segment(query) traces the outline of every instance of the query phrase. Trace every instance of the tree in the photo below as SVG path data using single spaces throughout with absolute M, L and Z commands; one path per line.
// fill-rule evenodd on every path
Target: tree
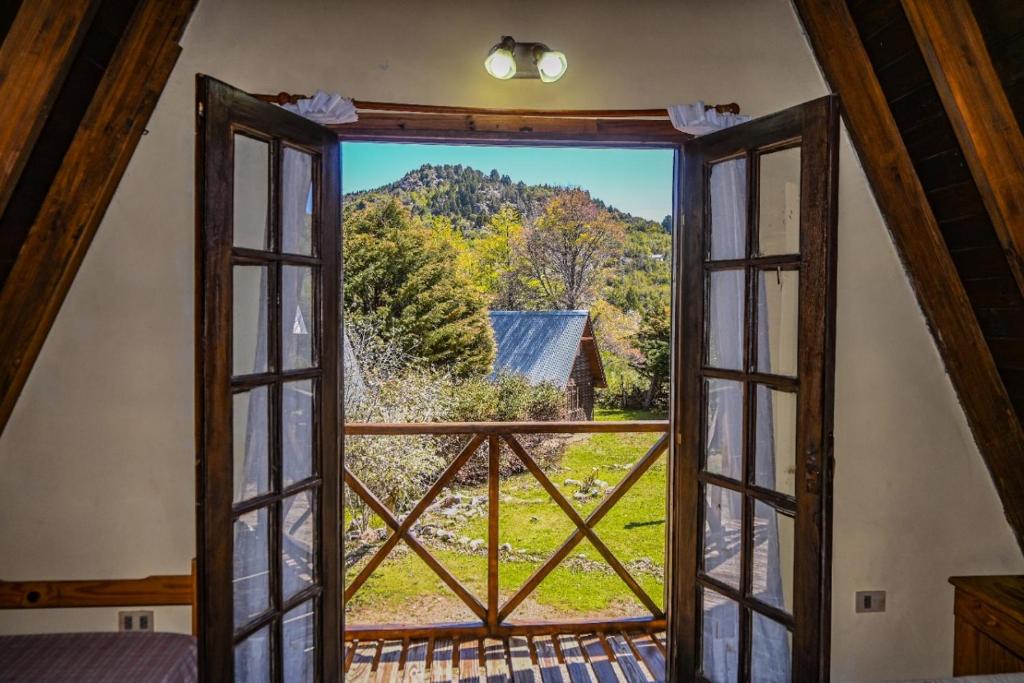
M 667 403 L 671 356 L 670 340 L 671 332 L 671 319 L 669 305 L 658 307 L 651 307 L 644 311 L 640 331 L 637 338 L 639 347 L 644 359 L 641 371 L 649 379 L 649 387 L 644 401 L 646 409 L 658 404 Z
M 547 306 L 560 309 L 571 310 L 585 306 L 595 298 L 597 290 L 606 281 L 606 270 L 613 258 L 621 252 L 625 231 L 623 224 L 594 202 L 587 191 L 573 189 L 558 193 L 548 201 L 541 216 L 531 222 L 524 232 L 520 263 Z
M 393 198 L 379 197 L 365 203 L 363 209 L 346 209 L 344 242 L 345 274 L 345 314 L 355 324 L 369 324 L 380 330 L 386 340 L 394 340 L 408 356 L 426 366 L 446 370 L 460 377 L 489 372 L 494 359 L 495 345 L 488 318 L 484 295 L 475 289 L 457 266 L 458 260 L 452 241 L 414 218 Z
M 523 308 L 525 301 L 525 287 L 519 272 L 516 252 L 522 240 L 523 228 L 519 212 L 512 206 L 506 205 L 493 215 L 470 245 L 472 260 L 471 272 L 474 283 L 491 297 L 491 308 L 498 310 L 517 310 Z

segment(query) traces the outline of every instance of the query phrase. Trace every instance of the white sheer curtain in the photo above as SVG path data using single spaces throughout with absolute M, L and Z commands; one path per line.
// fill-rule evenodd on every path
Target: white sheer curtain
M 710 175 L 711 260 L 746 258 L 747 226 L 747 160 L 737 159 L 716 164 Z M 743 370 L 745 287 L 743 270 L 713 272 L 708 284 L 709 363 L 715 367 Z M 743 393 L 741 383 L 727 380 L 710 380 L 707 385 L 708 417 L 705 435 L 709 470 L 733 479 L 742 479 L 743 427 Z M 716 579 L 739 589 L 741 572 L 742 496 L 723 488 L 708 486 L 705 504 L 705 570 Z M 740 654 L 740 610 L 736 604 L 717 593 L 704 593 L 702 672 L 714 683 L 737 681 Z M 764 602 L 784 609 L 783 581 L 780 559 L 778 520 L 770 507 L 758 504 L 755 511 L 753 574 L 753 591 Z M 754 615 L 752 621 L 752 680 L 771 683 L 790 681 L 790 653 L 788 633 L 772 621 Z M 755 435 L 756 481 L 767 488 L 774 488 L 776 476 L 772 392 L 760 391 L 755 398 L 756 424 Z M 668 111 L 674 127 L 694 135 L 703 135 L 748 121 L 750 117 L 720 113 L 699 103 L 670 107 Z M 758 281 L 757 343 L 763 360 L 768 348 L 768 320 L 763 280 Z
M 337 124 L 354 122 L 358 120 L 357 110 L 352 100 L 335 93 L 331 93 L 318 89 L 312 97 L 301 99 L 293 104 L 289 103 L 281 106 L 286 109 L 321 124 Z
M 271 562 L 281 562 L 283 601 L 313 583 L 313 527 L 316 500 L 313 493 L 307 492 L 286 498 L 282 504 L 282 551 L 288 555 L 288 563 L 270 556 L 269 507 L 244 516 L 235 526 L 234 549 L 234 599 L 236 624 L 241 624 L 271 607 L 269 575 Z M 282 368 L 273 368 L 270 362 L 269 290 L 270 266 L 261 268 L 259 279 L 260 302 L 251 369 L 253 373 L 311 367 L 314 362 L 312 343 L 316 317 L 313 308 L 313 271 L 306 266 L 281 266 L 280 291 L 280 349 Z M 236 456 L 236 502 L 270 490 L 269 458 L 272 384 L 236 396 L 235 411 L 245 411 L 244 443 L 241 460 Z M 314 384 L 310 379 L 282 383 L 280 390 L 281 473 L 284 487 L 307 478 L 312 473 Z M 281 250 L 288 253 L 311 254 L 312 160 L 308 154 L 285 147 L 281 159 Z M 314 674 L 313 644 L 315 616 L 306 603 L 290 611 L 284 618 L 282 648 L 286 680 L 311 681 Z M 269 670 L 270 647 L 250 646 L 236 655 L 236 679 L 248 680 Z M 243 372 L 249 371 L 243 359 L 236 359 L 235 366 Z M 269 217 L 265 228 L 269 237 Z

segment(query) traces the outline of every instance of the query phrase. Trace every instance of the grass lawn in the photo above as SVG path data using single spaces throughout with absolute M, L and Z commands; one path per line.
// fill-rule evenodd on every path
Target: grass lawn
M 594 528 L 601 539 L 659 605 L 663 602 L 663 567 L 665 543 L 666 464 L 664 454 Z M 574 525 L 528 472 L 500 482 L 499 542 L 510 544 L 514 552 L 504 556 L 499 569 L 501 601 L 513 594 L 574 530 Z M 435 621 L 473 617 L 437 576 L 402 543 L 377 570 L 348 604 L 350 624 L 371 621 Z M 642 605 L 586 539 L 540 585 L 515 615 L 544 618 L 648 614 Z M 590 474 L 614 487 L 660 435 L 642 434 L 595 434 L 572 439 L 560 463 L 546 473 L 584 518 L 604 499 L 603 495 L 580 502 L 572 497 L 579 487 L 563 483 L 568 479 L 583 481 Z M 454 544 L 423 541 L 450 571 L 484 602 L 486 594 L 486 545 L 474 553 Z M 458 538 L 487 539 L 485 515 L 454 521 L 434 514 L 422 520 L 451 530 Z M 596 420 L 638 420 L 664 417 L 641 411 L 597 411 Z M 486 496 L 486 485 L 461 489 L 463 496 Z M 362 562 L 349 569 L 348 580 L 361 568 Z

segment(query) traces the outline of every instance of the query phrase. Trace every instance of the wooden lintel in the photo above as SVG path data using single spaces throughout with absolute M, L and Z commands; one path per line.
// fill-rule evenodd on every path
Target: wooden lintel
M 990 57 L 982 34 L 968 0 L 901 0 L 904 10 L 970 169 L 1004 250 L 1011 270 L 1019 288 L 1024 292 L 1024 137 Z
M 196 0 L 141 0 L 105 72 L 13 266 L 0 294 L 0 386 L 0 433 L 6 425 L 18 397 L 151 114 L 181 50 L 178 43 Z M 30 89 L 32 84 L 19 84 Z
M 795 0 L 795 4 L 818 60 L 833 90 L 841 96 L 843 116 L 878 204 L 904 264 L 981 453 L 991 473 L 1008 520 L 1022 549 L 1024 549 L 1024 432 L 1014 410 L 942 236 L 937 223 L 852 18 L 844 0 Z
M 361 114 L 357 122 L 328 125 L 344 140 L 387 141 L 402 141 L 492 144 L 570 145 L 584 143 L 607 146 L 671 147 L 694 137 L 674 128 L 668 119 L 630 118 L 596 118 L 498 114 L 452 114 L 372 112 Z
M 529 109 L 502 109 L 479 107 L 398 103 L 361 100 L 352 99 L 352 103 L 359 112 L 389 112 L 461 115 L 500 115 L 530 117 L 619 118 L 668 118 L 667 108 L 629 109 L 555 109 L 551 110 Z M 309 99 L 310 95 L 291 93 L 283 91 L 276 94 L 253 94 L 257 99 L 282 105 L 287 104 L 294 104 L 303 99 Z M 740 107 L 737 102 L 723 104 L 705 105 L 705 111 L 714 109 L 719 113 L 740 114 Z

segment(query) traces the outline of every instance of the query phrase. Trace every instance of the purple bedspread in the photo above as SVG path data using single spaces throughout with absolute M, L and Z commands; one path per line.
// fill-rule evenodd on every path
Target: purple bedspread
M 130 681 L 134 683 L 194 683 L 197 679 L 197 652 L 195 640 L 192 636 L 172 633 L 136 633 L 98 632 L 0 636 L 0 683 L 20 682 L 47 683 L 53 682 L 106 683 Z

